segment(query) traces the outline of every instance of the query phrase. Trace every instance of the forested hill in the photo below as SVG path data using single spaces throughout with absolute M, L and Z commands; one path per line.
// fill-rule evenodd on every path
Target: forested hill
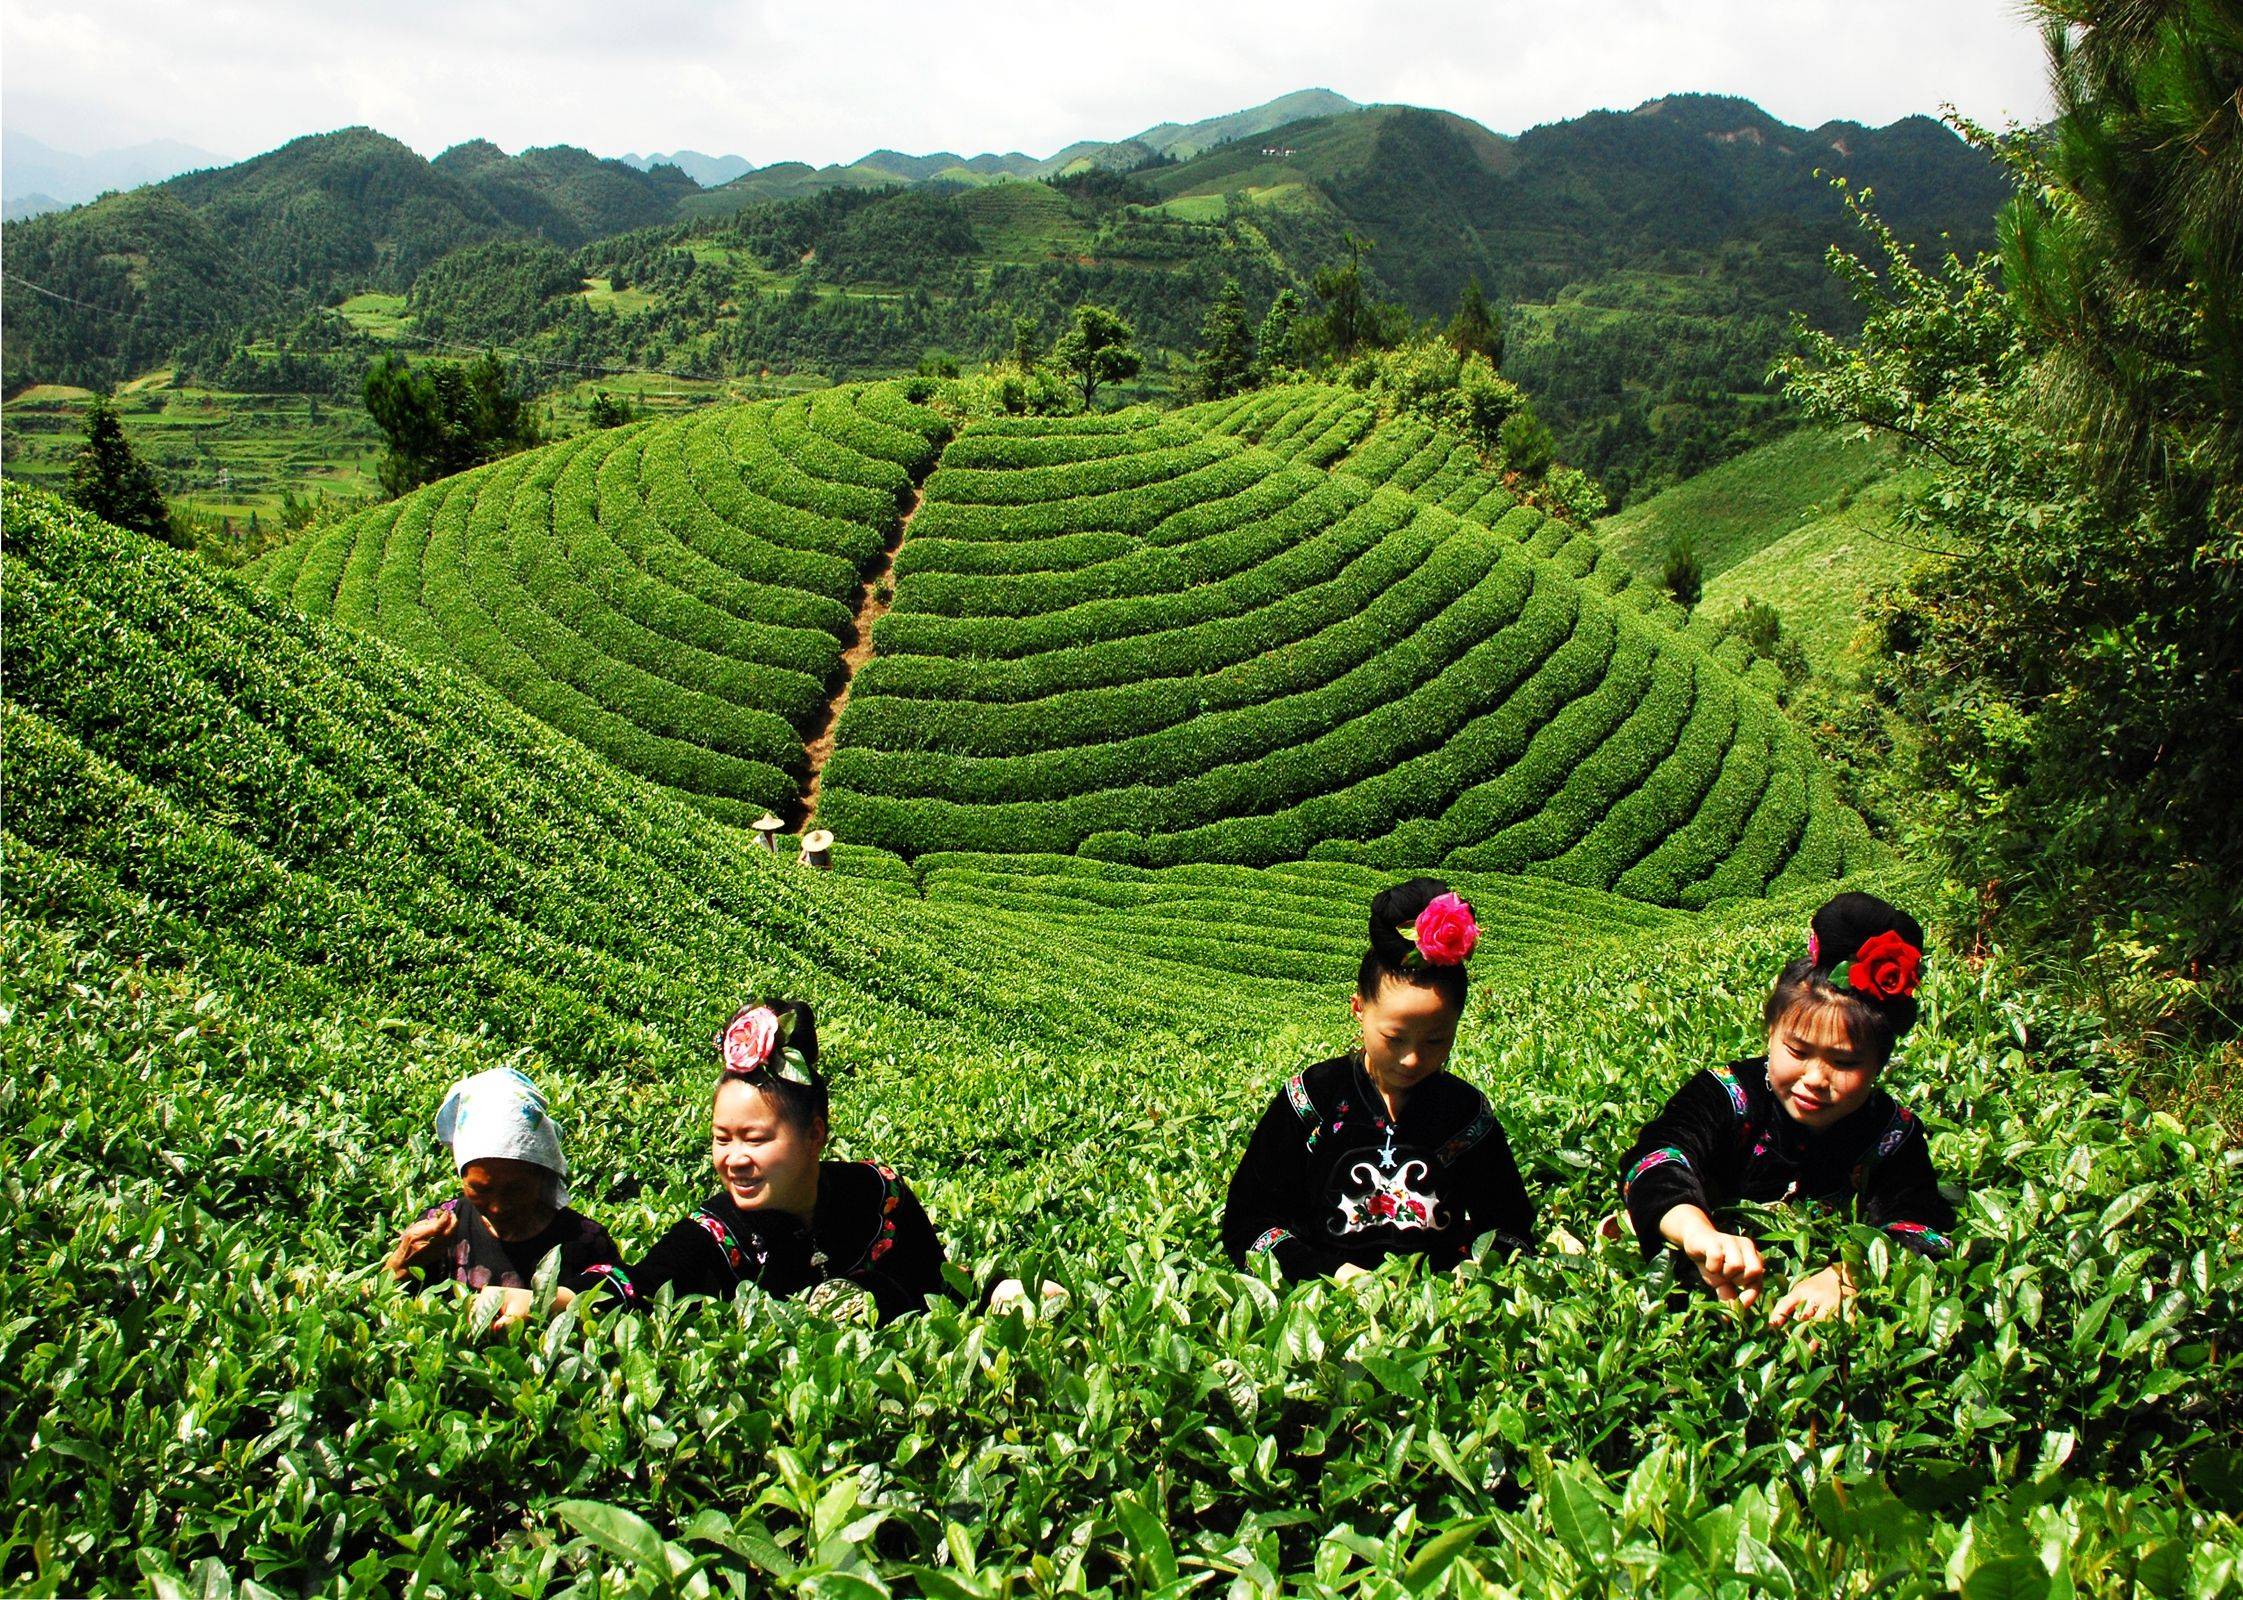
M 1471 278 L 1482 282 L 1510 325 L 1506 372 L 1534 392 L 1566 455 L 1630 496 L 1691 473 L 1764 435 L 1776 421 L 1764 377 L 1796 311 L 1829 328 L 1851 317 L 1821 258 L 1848 227 L 1825 174 L 1874 185 L 1882 212 L 1912 239 L 1985 245 L 2004 188 L 1987 161 L 1930 120 L 1793 129 L 1744 100 L 1681 95 L 1502 137 L 1461 116 L 1409 107 L 1358 108 L 1321 90 L 1249 112 L 1057 153 L 1049 182 L 999 171 L 1011 158 L 877 153 L 841 171 L 781 163 L 709 192 L 669 165 L 646 170 L 563 147 L 512 155 L 477 140 L 430 160 L 368 128 L 308 137 L 246 162 L 6 228 L 11 274 L 69 297 L 12 292 L 4 383 L 112 383 L 167 362 L 225 388 L 317 387 L 347 397 L 377 346 L 336 304 L 363 290 L 409 295 L 408 319 L 371 330 L 410 349 L 489 342 L 535 359 L 543 372 L 644 366 L 695 376 L 806 372 L 836 379 L 908 371 L 933 349 L 967 361 L 1007 350 L 1024 315 L 1050 336 L 1073 304 L 1090 297 L 1122 308 L 1154 351 L 1153 383 L 1174 383 L 1214 294 L 1233 275 L 1259 303 L 1288 285 L 1311 301 L 1314 272 L 1341 257 L 1350 234 L 1370 240 L 1369 280 L 1414 317 L 1446 316 Z M 1330 113 L 1267 126 L 1290 102 Z

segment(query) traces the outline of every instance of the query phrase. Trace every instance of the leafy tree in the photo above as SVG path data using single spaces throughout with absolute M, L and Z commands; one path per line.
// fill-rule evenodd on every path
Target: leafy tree
M 1257 373 L 1265 377 L 1297 365 L 1299 360 L 1298 340 L 1301 303 L 1295 291 L 1288 286 L 1280 288 L 1272 299 L 1256 335 L 1255 352 Z
M 540 439 L 525 395 L 513 385 L 494 352 L 468 363 L 428 362 L 415 368 L 399 355 L 386 355 L 371 366 L 364 381 L 367 409 L 390 441 L 378 469 L 384 491 L 392 495 L 535 445 Z
M 1254 348 L 1248 326 L 1243 288 L 1237 278 L 1226 278 L 1202 325 L 1193 386 L 1197 399 L 1217 400 L 1239 392 L 1252 384 L 1254 373 Z
M 605 429 L 627 424 L 634 419 L 634 409 L 627 400 L 616 398 L 604 390 L 596 391 L 587 409 L 587 420 L 592 429 Z
M 113 409 L 103 397 L 96 396 L 87 409 L 85 438 L 72 463 L 70 473 L 70 496 L 81 508 L 110 523 L 172 542 L 177 536 L 155 472 L 132 448 Z
M 2049 135 L 1996 141 L 2020 185 L 2000 224 L 2002 255 L 1922 269 L 1883 222 L 1847 196 L 1878 260 L 1840 253 L 1835 265 L 1869 315 L 1857 342 L 1806 332 L 1785 375 L 1810 416 L 1893 432 L 1933 465 L 1933 483 L 1907 515 L 1912 542 L 1942 553 L 1883 614 L 1884 684 L 1902 722 L 1901 776 L 1916 826 L 1995 915 L 2070 974 L 2086 965 L 2105 1004 L 2154 1006 L 2161 1027 L 2176 993 L 2202 997 L 2189 1014 L 2232 1031 L 2243 937 L 2243 740 L 2243 372 L 2236 320 L 2243 291 L 2243 115 L 2243 41 L 2225 4 L 2079 2 L 2042 6 L 2058 114 Z
M 1317 270 L 1311 282 L 1323 306 L 1316 324 L 1317 341 L 1325 352 L 1344 363 L 1366 345 L 1375 343 L 1380 318 L 1364 283 L 1363 260 L 1375 247 L 1374 242 L 1350 231 L 1346 234 L 1347 261 Z
M 1141 368 L 1141 357 L 1135 346 L 1135 331 L 1131 324 L 1107 307 L 1086 302 L 1076 307 L 1072 323 L 1053 348 L 1053 360 L 1078 384 L 1084 405 L 1089 407 L 1099 386 L 1135 375 Z
M 1012 361 L 1025 373 L 1034 367 L 1044 353 L 1042 324 L 1040 318 L 1030 315 L 1018 315 L 1013 318 L 1012 329 L 1013 338 Z
M 1530 407 L 1523 405 L 1503 420 L 1498 436 L 1505 466 L 1530 478 L 1537 477 L 1548 471 L 1554 461 L 1556 446 L 1553 434 Z
M 1500 370 L 1504 354 L 1504 337 L 1500 321 L 1486 300 L 1478 278 L 1474 277 L 1468 281 L 1447 330 L 1448 341 L 1461 354 L 1477 353 L 1485 357 L 1493 366 Z
M 1667 544 L 1663 555 L 1662 580 L 1669 594 L 1686 613 L 1695 610 L 1703 595 L 1703 566 L 1694 542 L 1685 534 L 1677 533 Z

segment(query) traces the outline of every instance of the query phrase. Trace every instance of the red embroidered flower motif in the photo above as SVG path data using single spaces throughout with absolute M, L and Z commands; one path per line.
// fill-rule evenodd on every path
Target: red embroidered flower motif
M 1882 1000 L 1913 997 L 1918 990 L 1923 954 L 1896 931 L 1886 930 L 1866 941 L 1856 953 L 1848 971 L 1849 986 L 1856 992 Z
M 1471 909 L 1465 901 L 1452 892 L 1439 895 L 1419 915 L 1409 932 L 1425 962 L 1438 966 L 1460 965 L 1467 960 L 1476 946 L 1478 931 Z

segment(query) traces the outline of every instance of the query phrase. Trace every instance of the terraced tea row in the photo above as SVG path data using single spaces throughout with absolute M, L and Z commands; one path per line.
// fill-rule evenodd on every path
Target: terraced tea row
M 847 880 L 895 864 L 860 846 L 831 877 L 762 856 L 735 831 L 562 738 L 467 677 L 301 615 L 190 559 L 4 487 L 6 813 L 0 835 L 0 961 L 7 973 L 0 1383 L 9 1593 L 553 1594 L 568 1591 L 995 1595 L 1017 1574 L 1090 1593 L 1179 1589 L 1197 1572 L 1239 1574 L 1247 1591 L 1577 1593 L 1629 1572 L 1678 1593 L 1927 1591 L 2223 1594 L 2233 1587 L 2240 1193 L 2220 1136 L 2106 1087 L 2087 1020 L 1940 950 L 1894 1082 L 1920 1112 L 1966 1215 L 1954 1258 L 1921 1260 L 1829 1215 L 1772 1221 L 1791 1253 L 1846 1254 L 1861 1288 L 1854 1318 L 1813 1340 L 1673 1287 L 1625 1245 L 1287 1289 L 1223 1261 L 1214 1225 L 1230 1168 L 1277 1085 L 1347 1042 L 1343 964 L 1373 875 L 1341 863 L 1144 870 L 1080 859 L 920 857 L 926 901 Z M 839 1156 L 892 1162 L 927 1203 L 960 1296 L 876 1329 L 783 1299 L 574 1308 L 520 1330 L 488 1330 L 450 1291 L 410 1298 L 375 1267 L 395 1228 L 458 1184 L 427 1118 L 454 1077 L 519 1061 L 553 1096 L 580 1205 L 635 1256 L 707 1193 L 709 1036 L 740 995 L 775 988 L 817 1001 Z M 1489 931 L 1454 1060 L 1500 1115 L 1548 1229 L 1592 1239 L 1630 1130 L 1689 1068 L 1752 1048 L 1756 990 L 1797 946 L 1798 900 L 1685 918 L 1564 885 L 1466 877 Z M 1059 1289 L 1029 1315 L 988 1306 L 1004 1275 Z M 1247 976 L 1240 948 L 1317 976 L 1313 985 Z M 2026 1034 L 2089 1052 L 2078 1064 L 2019 1051 Z
M 266 589 L 301 609 L 392 640 L 426 659 L 464 666 L 520 706 L 615 762 L 736 823 L 795 801 L 804 767 L 803 734 L 823 716 L 863 579 L 883 559 L 914 489 L 950 429 L 892 383 L 708 412 L 582 436 L 441 482 L 275 552 L 253 574 Z
M 1378 429 L 1339 472 L 1322 473 L 1177 420 L 1140 413 L 1091 420 L 1011 419 L 970 424 L 945 451 L 897 564 L 896 596 L 840 727 L 820 817 L 848 837 L 910 856 L 956 851 L 1061 853 L 1154 867 L 1204 861 L 1262 865 L 1316 856 L 1378 866 L 1535 874 L 1685 907 L 1828 879 L 1870 858 L 1865 832 L 1818 778 L 1811 752 L 1768 703 L 1696 646 L 1604 594 L 1580 554 L 1424 429 Z M 1342 400 L 1280 390 L 1304 433 L 1353 426 Z M 1443 501 L 1495 521 L 1463 521 Z
M 1255 443 L 1284 457 L 1321 466 L 1410 494 L 1471 522 L 1499 530 L 1552 559 L 1601 592 L 1618 597 L 1653 620 L 1679 630 L 1693 624 L 1646 565 L 1610 548 L 1596 535 L 1523 505 L 1496 474 L 1483 466 L 1473 445 L 1407 415 L 1380 422 L 1373 401 L 1356 391 L 1332 385 L 1297 384 L 1256 391 L 1179 412 L 1179 419 Z M 1750 655 L 1739 642 L 1715 640 L 1711 626 L 1699 626 L 1692 636 L 1733 670 L 1748 671 Z
M 1148 870 L 1073 856 L 960 854 L 923 856 L 914 866 L 929 903 L 1007 910 L 1143 962 L 1322 984 L 1328 992 L 1343 992 L 1354 980 L 1363 945 L 1363 910 L 1375 893 L 1393 882 L 1393 873 L 1334 862 L 1303 862 L 1260 868 L 1207 864 Z M 1683 925 L 1684 917 L 1617 896 L 1525 877 L 1464 873 L 1449 880 L 1474 906 L 1482 937 L 1475 969 L 1500 986 L 1508 975 L 1529 973 L 1555 949 L 1575 961 L 1602 939 L 1653 935 Z

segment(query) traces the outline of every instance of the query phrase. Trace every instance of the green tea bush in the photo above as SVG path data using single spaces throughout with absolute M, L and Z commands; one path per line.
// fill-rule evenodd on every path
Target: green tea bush
M 1854 1320 L 1800 1334 L 1707 1300 L 1679 1300 L 1630 1245 L 1288 1289 L 1221 1261 L 1213 1222 L 1238 1144 L 1284 1076 L 1344 1041 L 1346 959 L 1375 870 L 1331 861 L 1137 871 L 1076 859 L 921 858 L 922 898 L 774 859 L 455 673 L 293 612 L 239 582 L 5 485 L 7 815 L 0 822 L 0 1205 L 12 1247 L 0 1280 L 0 1586 L 25 1593 L 1126 1594 L 1872 1593 L 2232 1595 L 2238 1590 L 2243 1194 L 2221 1135 L 2146 1106 L 2078 1019 L 1940 945 L 1894 1087 L 1921 1113 L 1964 1216 L 1953 1258 L 1920 1260 L 1836 1219 L 1770 1214 L 1769 1237 L 1791 1253 L 1844 1254 L 1864 1288 Z M 638 1249 L 704 1189 L 707 1037 L 742 991 L 812 997 L 834 1072 L 839 1150 L 906 1170 L 944 1234 L 965 1300 L 875 1331 L 755 1297 L 616 1316 L 585 1305 L 499 1334 L 449 1294 L 408 1299 L 374 1265 L 396 1227 L 453 1183 L 426 1118 L 456 1075 L 518 1059 L 546 1085 L 570 1134 L 580 1203 Z M 1456 1064 L 1498 1107 L 1549 1226 L 1592 1240 L 1631 1130 L 1691 1068 L 1753 1048 L 1757 996 L 1821 892 L 1690 918 L 1556 883 L 1460 877 L 1488 927 Z M 986 1315 L 981 1292 L 1007 1274 L 1063 1291 L 1031 1314 Z
M 822 717 L 865 572 L 881 559 L 919 474 L 929 470 L 951 426 L 930 409 L 873 386 L 606 429 L 497 463 L 315 532 L 252 569 L 258 582 L 302 609 L 393 641 L 425 659 L 465 667 L 524 708 L 626 768 L 674 788 L 711 812 L 739 823 L 794 802 L 804 764 L 803 732 Z

